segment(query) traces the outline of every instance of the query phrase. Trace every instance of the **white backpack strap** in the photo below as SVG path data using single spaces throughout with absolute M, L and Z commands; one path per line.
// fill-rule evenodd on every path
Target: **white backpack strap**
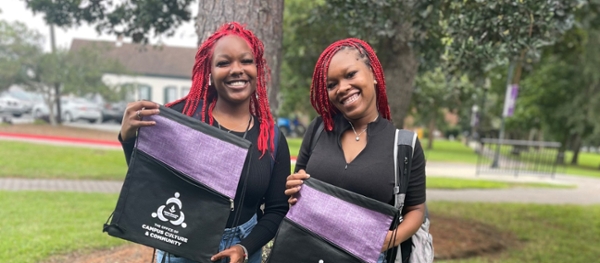
M 411 131 L 406 130 L 402 130 L 396 129 L 395 135 L 394 148 L 394 154 L 393 152 L 394 160 L 395 184 L 394 191 L 395 199 L 395 207 L 402 211 L 404 204 L 406 193 L 406 188 L 409 181 L 410 171 L 407 171 L 406 174 L 402 174 L 403 178 L 400 178 L 401 175 L 399 171 L 398 157 L 399 145 L 412 145 L 412 150 L 410 158 L 412 159 L 417 138 L 417 134 Z M 395 260 L 394 258 L 394 263 L 402 263 L 402 253 L 400 247 L 398 248 Z M 404 221 L 402 215 L 400 215 L 400 222 Z
M 399 131 L 397 128 L 395 132 L 394 143 L 394 150 L 393 154 L 394 162 L 394 170 L 395 174 L 394 178 L 395 180 L 394 195 L 396 195 L 396 204 L 398 203 L 397 196 L 400 192 L 399 184 L 398 180 L 399 176 L 398 171 L 398 143 Z

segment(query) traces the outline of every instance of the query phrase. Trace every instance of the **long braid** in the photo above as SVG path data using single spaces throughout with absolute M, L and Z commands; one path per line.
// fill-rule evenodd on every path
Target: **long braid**
M 188 94 L 184 97 L 178 100 L 166 104 L 167 107 L 171 107 L 176 104 L 185 101 L 184 108 L 182 113 L 188 116 L 192 116 L 197 110 L 199 103 L 203 100 L 201 112 L 201 120 L 213 126 L 214 118 L 212 113 L 218 98 L 215 88 L 209 85 L 209 75 L 211 72 L 211 64 L 214 46 L 216 42 L 224 36 L 235 35 L 244 39 L 251 48 L 254 56 L 257 69 L 256 90 L 251 96 L 249 109 L 250 113 L 256 116 L 259 120 L 260 125 L 259 136 L 257 146 L 262 153 L 261 158 L 268 151 L 274 152 L 274 136 L 273 131 L 274 123 L 268 103 L 266 86 L 270 78 L 270 71 L 268 66 L 264 57 L 264 45 L 253 33 L 242 25 L 236 22 L 231 22 L 223 25 L 205 41 L 201 45 L 198 50 L 195 57 L 195 63 L 192 70 L 192 85 Z
M 327 74 L 332 57 L 340 51 L 347 48 L 351 48 L 357 50 L 364 62 L 372 71 L 377 82 L 375 86 L 377 107 L 379 113 L 382 117 L 391 121 L 391 114 L 387 97 L 385 80 L 382 67 L 374 51 L 369 44 L 359 39 L 353 38 L 349 38 L 334 42 L 323 51 L 317 61 L 313 75 L 310 92 L 311 96 L 311 103 L 313 107 L 322 118 L 327 131 L 333 131 L 333 116 L 340 112 L 330 103 L 327 91 Z

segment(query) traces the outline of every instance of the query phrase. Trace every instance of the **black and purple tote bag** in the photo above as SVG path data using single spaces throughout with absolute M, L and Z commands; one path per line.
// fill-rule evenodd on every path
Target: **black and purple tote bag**
M 395 207 L 323 182 L 313 178 L 306 179 L 298 195 L 298 201 L 289 211 L 279 227 L 270 256 L 267 262 L 272 263 L 304 263 L 308 262 L 321 263 L 346 263 L 359 262 L 376 263 L 381 253 L 381 249 L 388 231 L 396 226 L 399 213 Z
M 249 141 L 221 131 L 198 120 L 179 113 L 169 108 L 161 107 L 159 115 L 143 118 L 156 121 L 156 126 L 140 128 L 130 164 L 115 210 L 109 223 L 103 228 L 109 235 L 162 250 L 178 256 L 200 262 L 211 262 L 209 258 L 217 252 L 230 212 L 235 209 L 234 202 L 236 192 L 251 145 Z

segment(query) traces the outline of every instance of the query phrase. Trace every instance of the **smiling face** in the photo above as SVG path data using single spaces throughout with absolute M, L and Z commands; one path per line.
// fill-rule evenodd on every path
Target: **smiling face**
M 250 96 L 255 92 L 256 88 L 257 68 L 254 56 L 251 48 L 243 38 L 233 35 L 229 35 L 223 37 L 215 43 L 211 64 L 211 81 L 220 99 L 232 104 L 237 104 L 249 102 Z
M 363 118 L 367 118 L 371 119 L 377 116 L 375 81 L 371 68 L 365 63 L 366 57 L 362 56 L 356 49 L 351 49 L 347 48 L 339 51 L 332 57 L 327 74 L 327 91 L 330 102 L 335 107 L 349 120 L 358 120 Z

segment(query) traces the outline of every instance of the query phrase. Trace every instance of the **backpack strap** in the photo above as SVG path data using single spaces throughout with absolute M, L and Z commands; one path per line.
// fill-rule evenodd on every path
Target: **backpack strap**
M 274 149 L 271 159 L 270 157 L 271 163 L 270 161 L 271 167 L 271 174 L 272 174 L 275 162 L 275 159 L 277 155 L 277 153 L 279 141 L 280 132 L 278 127 L 277 124 L 274 124 Z
M 309 156 L 313 153 L 312 152 L 316 146 L 316 144 L 321 135 L 324 130 L 324 122 L 321 121 L 319 125 L 315 131 L 311 139 L 310 149 Z
M 413 155 L 417 137 L 416 133 L 406 130 L 397 129 L 394 144 L 394 159 L 395 181 L 394 193 L 395 195 L 395 206 L 401 210 L 403 209 L 405 196 L 407 191 Z M 406 150 L 409 147 L 410 152 Z

